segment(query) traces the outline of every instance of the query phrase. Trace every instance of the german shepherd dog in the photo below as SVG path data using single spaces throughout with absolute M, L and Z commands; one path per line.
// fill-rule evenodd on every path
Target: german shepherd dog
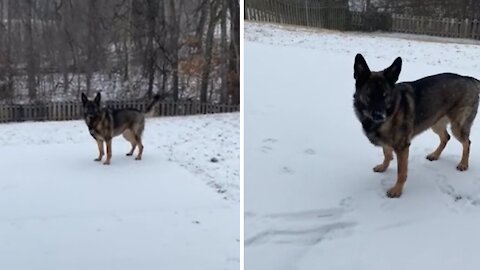
M 132 149 L 125 155 L 132 156 L 136 147 L 138 147 L 138 154 L 135 159 L 141 160 L 144 147 L 142 143 L 142 134 L 144 130 L 145 122 L 145 114 L 151 114 L 156 103 L 161 99 L 161 95 L 156 95 L 151 103 L 148 105 L 145 113 L 135 109 L 113 109 L 101 107 L 101 94 L 97 93 L 96 97 L 90 101 L 86 95 L 82 93 L 81 98 L 83 106 L 84 115 L 84 119 L 91 135 L 97 142 L 99 154 L 98 158 L 94 159 L 96 161 L 101 161 L 104 155 L 104 142 L 106 145 L 107 156 L 104 164 L 109 166 L 112 154 L 112 138 L 121 134 L 123 135 L 125 139 L 131 143 Z
M 446 128 L 450 122 L 453 136 L 463 145 L 462 157 L 457 167 L 459 171 L 467 170 L 469 157 L 470 143 L 469 137 L 472 124 L 477 113 L 479 103 L 480 81 L 474 78 L 450 73 L 444 73 L 430 76 L 411 82 L 397 83 L 401 69 L 402 61 L 400 57 L 396 58 L 391 66 L 382 71 L 371 71 L 362 55 L 357 53 L 354 64 L 355 92 L 353 97 L 355 114 L 362 124 L 363 131 L 372 144 L 383 147 L 384 161 L 372 169 L 376 172 L 384 172 L 388 167 L 395 151 L 397 158 L 397 181 L 386 193 L 388 197 L 393 198 L 400 197 L 407 178 L 407 167 L 410 143 L 414 136 L 430 128 L 440 137 L 440 143 L 436 149 L 425 157 L 431 161 L 437 160 L 451 137 Z

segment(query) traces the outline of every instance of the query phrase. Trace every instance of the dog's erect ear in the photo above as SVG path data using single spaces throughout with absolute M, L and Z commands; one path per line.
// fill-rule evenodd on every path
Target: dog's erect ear
M 383 73 L 384 76 L 389 82 L 392 86 L 398 81 L 399 75 L 401 71 L 402 61 L 403 60 L 399 57 L 397 57 L 394 61 L 391 66 L 384 70 Z
M 94 100 L 94 101 L 98 107 L 99 105 L 100 107 L 101 96 L 100 92 L 98 92 Z
M 82 92 L 81 97 L 82 103 L 84 107 L 88 101 L 88 99 L 86 95 Z
M 357 83 L 361 84 L 370 77 L 371 72 L 364 58 L 361 54 L 357 54 L 355 58 L 354 69 L 354 77 L 357 82 Z

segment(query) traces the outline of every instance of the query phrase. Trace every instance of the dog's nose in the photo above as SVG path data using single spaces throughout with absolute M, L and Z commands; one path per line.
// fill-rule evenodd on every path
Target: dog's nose
M 385 112 L 373 111 L 372 114 L 372 119 L 375 121 L 379 122 L 384 121 L 386 117 Z

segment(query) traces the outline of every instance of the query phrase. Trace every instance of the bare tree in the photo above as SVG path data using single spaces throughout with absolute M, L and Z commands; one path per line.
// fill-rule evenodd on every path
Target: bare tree
M 221 68 L 221 86 L 220 103 L 225 104 L 227 103 L 228 89 L 228 69 L 229 49 L 227 43 L 227 20 L 228 2 L 229 1 L 225 0 L 222 2 L 221 13 L 221 41 L 222 67 Z
M 7 48 L 6 57 L 7 83 L 5 88 L 6 92 L 6 93 L 5 97 L 9 99 L 13 98 L 14 94 L 13 81 L 13 72 L 12 61 L 13 63 L 12 54 L 12 18 L 13 8 L 12 4 L 17 1 L 12 0 L 8 0 L 7 3 L 7 27 L 6 46 Z
M 28 93 L 31 100 L 36 100 L 36 79 L 37 69 L 36 65 L 37 63 L 36 58 L 36 54 L 34 44 L 34 32 L 33 28 L 34 14 L 35 5 L 36 1 L 34 0 L 26 0 L 26 5 L 25 9 L 26 11 L 25 17 L 26 41 L 26 46 L 27 46 L 25 55 L 27 64 L 27 83 Z
M 234 104 L 240 104 L 240 80 L 239 76 L 240 72 L 240 4 L 238 0 L 230 0 L 230 2 L 231 33 L 230 52 L 229 78 L 229 84 L 230 88 L 229 92 L 231 96 L 232 102 Z
M 209 21 L 208 23 L 206 37 L 204 53 L 205 64 L 202 72 L 200 94 L 200 102 L 205 103 L 208 101 L 207 98 L 208 85 L 211 71 L 212 57 L 212 53 L 214 37 L 214 32 L 215 26 L 219 18 L 218 10 L 219 4 L 218 6 L 218 1 L 211 0 L 209 3 Z

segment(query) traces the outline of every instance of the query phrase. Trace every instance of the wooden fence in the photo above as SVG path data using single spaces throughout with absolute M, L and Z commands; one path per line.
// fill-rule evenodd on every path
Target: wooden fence
M 78 120 L 82 118 L 82 104 L 79 102 L 68 102 L 56 102 L 40 104 L 0 104 L 0 122 L 38 121 Z M 162 116 L 173 116 L 234 112 L 239 111 L 239 105 L 233 105 L 209 104 L 194 102 L 161 102 L 154 107 L 156 111 L 155 115 Z M 144 111 L 148 102 L 138 101 L 106 101 L 105 105 L 110 108 L 118 109 L 123 108 L 134 108 Z
M 396 14 L 392 14 L 392 27 L 391 31 L 396 32 L 416 34 L 420 34 L 436 36 L 458 38 L 476 39 L 476 40 L 480 39 L 480 21 L 476 19 L 468 19 L 444 18 L 439 19 L 437 18 L 415 16 L 409 16 Z
M 390 32 L 395 32 L 457 38 L 463 38 L 480 40 L 480 20 L 476 19 L 439 18 L 415 16 L 377 12 L 353 12 L 348 10 L 348 7 L 339 7 L 335 8 L 322 6 L 312 0 L 245 0 L 245 20 L 304 26 L 311 27 L 341 30 L 348 30 L 371 31 L 380 30 Z
M 322 28 L 342 30 L 347 30 L 349 25 L 349 14 L 347 7 L 326 7 L 310 0 L 299 0 L 295 1 L 289 0 L 245 0 L 244 11 L 245 20 L 276 23 L 283 24 L 300 25 L 304 26 Z

